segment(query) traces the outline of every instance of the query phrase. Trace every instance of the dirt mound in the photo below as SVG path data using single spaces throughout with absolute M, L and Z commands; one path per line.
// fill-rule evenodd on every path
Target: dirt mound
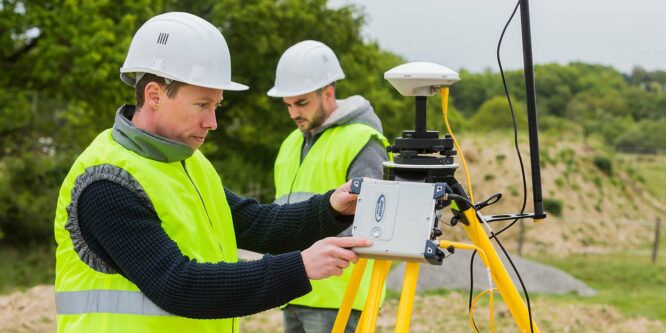
M 17 292 L 6 296 L 0 297 L 0 332 L 9 333 L 22 333 L 29 332 L 33 333 L 52 332 L 56 331 L 55 301 L 54 296 L 55 294 L 53 286 L 41 285 L 32 288 L 24 292 Z
M 541 172 L 544 206 L 551 209 L 545 223 L 535 224 L 530 220 L 521 221 L 525 228 L 523 253 L 544 253 L 564 256 L 572 253 L 589 252 L 602 252 L 620 246 L 629 249 L 641 248 L 651 243 L 654 233 L 654 221 L 666 212 L 666 206 L 646 189 L 645 183 L 637 180 L 636 172 L 618 157 L 606 151 L 597 144 L 573 138 L 542 136 L 541 141 Z M 511 138 L 505 133 L 494 132 L 482 135 L 469 135 L 460 141 L 469 165 L 475 201 L 479 202 L 497 192 L 503 193 L 503 197 L 498 203 L 483 209 L 480 214 L 486 215 L 516 213 L 520 210 L 523 192 L 519 165 Z M 520 142 L 527 180 L 527 212 L 532 212 L 531 187 L 528 144 L 524 137 Z M 520 228 L 516 225 L 502 235 L 501 239 L 512 254 L 517 248 Z M 443 239 L 469 241 L 461 227 L 452 228 L 442 225 Z M 611 174 L 604 172 L 594 162 L 599 159 L 610 161 L 613 167 Z M 467 189 L 466 179 L 461 166 L 456 172 L 456 179 Z M 495 231 L 499 230 L 509 222 L 496 222 L 491 224 Z M 552 210 L 559 207 L 559 214 L 553 214 Z

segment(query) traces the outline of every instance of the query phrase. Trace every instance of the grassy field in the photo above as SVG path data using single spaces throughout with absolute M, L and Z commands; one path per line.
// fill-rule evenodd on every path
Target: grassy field
M 666 203 L 666 155 L 644 155 L 626 154 L 620 156 L 621 159 L 627 167 L 633 168 L 650 192 L 664 203 Z
M 540 257 L 539 261 L 562 269 L 585 282 L 591 287 L 597 290 L 598 295 L 588 298 L 582 298 L 575 296 L 566 296 L 558 297 L 563 301 L 571 301 L 589 304 L 608 304 L 618 309 L 627 316 L 641 316 L 666 322 L 666 257 L 658 258 L 656 265 L 651 263 L 649 255 L 632 255 L 617 253 L 615 254 L 588 254 L 571 256 L 564 258 L 551 259 Z

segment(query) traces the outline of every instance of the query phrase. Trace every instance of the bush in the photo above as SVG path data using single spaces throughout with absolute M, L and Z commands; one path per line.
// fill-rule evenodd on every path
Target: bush
M 565 164 L 569 169 L 575 162 L 575 155 L 576 155 L 573 149 L 569 148 L 564 148 L 557 152 L 556 157 L 558 159 Z
M 595 166 L 605 174 L 609 176 L 613 175 L 612 174 L 613 168 L 612 162 L 609 158 L 602 156 L 595 156 L 593 161 Z
M 53 240 L 53 222 L 59 189 L 62 182 L 70 167 L 72 161 L 67 154 L 60 154 L 61 157 L 52 157 L 41 153 L 27 152 L 17 156 L 4 159 L 4 166 L 0 175 L 0 231 L 4 234 L 3 243 L 19 246 L 29 246 L 41 243 L 43 244 Z
M 555 216 L 561 216 L 562 211 L 562 207 L 563 205 L 561 200 L 555 199 L 544 199 L 543 202 L 543 207 L 545 211 L 550 213 L 554 215 Z
M 666 117 L 662 117 L 662 118 L 655 120 L 654 119 L 644 120 L 636 124 L 629 130 L 624 132 L 615 139 L 615 147 L 619 150 L 624 152 L 643 153 L 655 153 L 666 148 L 666 132 L 662 130 L 666 125 Z
M 559 188 L 563 187 L 565 183 L 565 179 L 561 178 L 563 177 L 559 177 L 555 179 L 555 183 L 558 188 Z
M 513 128 L 513 123 L 510 112 L 509 104 L 505 96 L 496 96 L 487 100 L 480 106 L 479 110 L 470 120 L 472 128 L 478 130 L 486 131 L 500 129 L 509 129 Z M 526 114 L 521 104 L 514 98 L 512 100 L 518 128 L 520 130 L 525 130 L 527 123 Z

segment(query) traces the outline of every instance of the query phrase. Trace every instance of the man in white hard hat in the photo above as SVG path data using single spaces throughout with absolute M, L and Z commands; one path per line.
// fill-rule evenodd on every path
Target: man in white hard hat
M 269 96 L 282 98 L 290 117 L 298 127 L 282 143 L 275 165 L 276 204 L 287 204 L 300 202 L 339 186 L 354 177 L 382 178 L 382 163 L 388 159 L 386 148 L 388 142 L 382 134 L 381 122 L 366 99 L 358 95 L 340 100 L 336 99 L 336 81 L 343 79 L 345 75 L 334 52 L 326 45 L 318 41 L 306 40 L 293 45 L 284 52 L 277 65 L 274 87 L 267 92 Z M 312 282 L 313 292 L 291 301 L 283 310 L 285 333 L 303 332 L 312 333 L 331 331 L 348 282 L 352 271 L 351 267 L 345 270 L 343 275 Z M 346 328 L 346 332 L 354 332 L 368 293 L 371 268 L 367 268 L 359 289 Z M 340 235 L 351 235 L 350 228 Z
M 338 274 L 358 257 L 347 248 L 371 244 L 367 239 L 329 237 L 349 227 L 355 207 L 355 196 L 348 192 L 348 184 L 302 203 L 284 206 L 258 204 L 255 200 L 243 198 L 224 188 L 215 169 L 198 149 L 209 133 L 217 128 L 215 110 L 225 90 L 246 90 L 246 86 L 231 81 L 230 55 L 225 40 L 217 28 L 199 17 L 185 13 L 166 13 L 149 19 L 135 34 L 121 72 L 121 79 L 135 88 L 138 104 L 119 107 L 113 128 L 103 131 L 75 161 L 60 190 L 54 227 L 57 244 L 55 284 L 58 332 L 238 332 L 240 317 L 275 307 L 311 291 L 310 279 L 319 279 Z M 282 253 L 247 262 L 237 262 L 237 246 L 259 252 Z

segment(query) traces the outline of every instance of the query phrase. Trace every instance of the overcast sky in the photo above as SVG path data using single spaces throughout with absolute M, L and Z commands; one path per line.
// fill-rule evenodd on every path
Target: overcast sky
M 623 72 L 630 72 L 634 66 L 639 65 L 649 70 L 666 70 L 666 0 L 530 0 L 530 15 L 532 26 L 534 63 L 557 63 L 564 64 L 573 61 L 610 65 Z M 345 4 L 355 4 L 364 8 L 367 15 L 367 22 L 363 33 L 365 37 L 377 41 L 383 48 L 402 55 L 409 61 L 428 61 L 435 62 L 456 70 L 463 68 L 474 71 L 480 71 L 488 68 L 497 72 L 496 51 L 497 43 L 503 27 L 516 3 L 511 0 L 329 0 L 330 7 L 335 8 Z M 518 12 L 506 33 L 501 52 L 503 67 L 507 69 L 522 68 L 520 16 Z

